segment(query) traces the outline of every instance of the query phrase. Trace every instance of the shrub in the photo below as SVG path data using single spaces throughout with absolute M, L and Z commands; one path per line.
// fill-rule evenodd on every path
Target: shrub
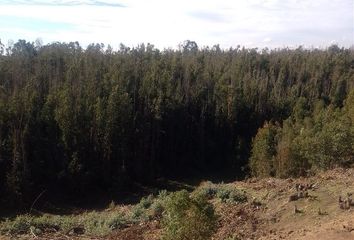
M 164 202 L 166 199 L 168 195 L 168 192 L 165 190 L 161 190 L 158 195 L 153 201 L 153 202 L 150 207 L 149 212 L 149 218 L 159 218 L 161 217 L 164 210 Z
M 218 184 L 214 184 L 210 182 L 207 182 L 195 190 L 192 194 L 192 196 L 197 197 L 204 197 L 208 199 L 212 199 L 216 197 L 222 201 L 223 202 L 230 202 L 234 203 L 235 202 L 240 203 L 245 202 L 247 201 L 247 197 L 244 192 L 241 191 L 235 187 L 234 187 L 230 185 Z
M 150 216 L 153 217 L 161 217 L 164 210 L 163 203 L 164 202 L 159 201 L 155 201 L 152 205 L 150 211 Z
M 7 220 L 0 224 L 0 234 L 10 234 L 12 235 L 25 234 L 29 233 L 31 229 L 34 231 L 44 231 L 48 229 L 54 230 L 66 233 L 67 232 L 74 228 L 82 228 L 82 231 L 87 235 L 98 236 L 102 236 L 106 235 L 113 230 L 124 226 L 127 222 L 127 220 L 123 214 L 119 212 L 101 212 L 103 213 L 95 212 L 91 212 L 76 216 L 71 215 L 67 216 L 58 216 L 45 214 L 38 217 L 27 215 L 20 215 L 12 220 Z
M 101 236 L 105 235 L 110 232 L 110 228 L 109 227 L 106 223 L 106 217 L 105 217 L 100 214 L 96 212 L 91 212 L 86 214 L 81 217 L 80 222 L 83 226 L 85 230 L 85 234 L 92 235 L 96 235 Z
M 127 221 L 124 216 L 120 213 L 114 213 L 108 218 L 107 223 L 108 227 L 112 230 L 121 228 L 122 227 L 125 225 L 126 225 Z
M 217 189 L 217 196 L 222 202 L 237 203 L 242 203 L 247 201 L 247 197 L 244 193 L 237 189 L 233 187 L 229 186 L 223 186 Z
M 7 219 L 0 225 L 0 233 L 5 234 L 14 234 L 12 235 L 19 234 L 23 234 L 28 232 L 29 231 L 33 221 L 33 217 L 29 215 L 21 215 L 19 216 L 18 216 L 13 220 L 12 221 Z
M 134 206 L 131 213 L 131 217 L 133 221 L 139 221 L 144 220 L 142 221 L 148 220 L 150 216 L 149 211 L 149 209 L 152 205 L 154 201 L 154 199 L 152 195 L 147 196 L 149 197 L 143 197 L 138 204 Z
M 167 197 L 164 205 L 165 209 L 162 220 L 163 230 L 162 240 L 183 240 L 187 239 L 202 240 L 211 239 L 211 237 L 216 230 L 216 222 L 217 218 L 214 211 L 213 205 L 208 202 L 206 197 L 201 195 L 194 198 L 190 197 L 187 191 L 183 190 L 178 192 L 172 193 Z
M 51 229 L 60 230 L 66 232 L 72 228 L 72 227 L 77 225 L 77 219 L 73 216 L 58 216 L 48 215 L 46 214 L 39 217 L 34 218 L 32 224 L 34 227 L 42 229 Z
M 152 205 L 153 201 L 154 200 L 153 195 L 150 194 L 149 196 L 145 198 L 144 196 L 140 201 L 138 205 L 140 205 L 142 208 L 147 209 Z
M 197 196 L 200 195 L 206 197 L 207 199 L 211 199 L 214 198 L 217 193 L 217 186 L 211 182 L 208 181 L 208 182 L 203 183 L 202 185 L 193 192 L 193 196 Z

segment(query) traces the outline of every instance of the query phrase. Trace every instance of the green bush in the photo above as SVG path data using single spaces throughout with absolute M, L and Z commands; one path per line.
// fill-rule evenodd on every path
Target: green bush
M 131 217 L 133 221 L 139 221 L 143 220 L 144 221 L 149 219 L 149 209 L 152 205 L 154 201 L 154 199 L 152 195 L 149 195 L 149 196 L 145 198 L 145 197 L 142 198 L 139 203 L 132 208 Z
M 126 225 L 127 221 L 125 217 L 120 213 L 113 213 L 115 214 L 111 214 L 111 215 L 107 220 L 107 224 L 108 226 L 111 230 L 118 229 Z
M 106 222 L 106 217 L 99 214 L 100 213 L 95 212 L 91 212 L 89 213 L 84 215 L 80 220 L 81 226 L 82 224 L 85 230 L 85 234 L 98 236 L 102 236 L 105 235 L 110 232 L 110 228 Z
M 184 190 L 178 192 L 172 193 L 167 197 L 164 205 L 165 209 L 162 221 L 163 230 L 162 239 L 165 240 L 187 240 L 185 239 L 204 240 L 210 239 L 216 230 L 216 222 L 217 218 L 214 211 L 213 205 L 208 202 L 206 197 L 201 195 L 194 198 L 190 197 L 188 192 Z
M 27 215 L 20 215 L 12 220 L 8 219 L 0 224 L 0 234 L 7 234 L 16 235 L 29 233 L 31 229 L 35 231 L 43 231 L 50 229 L 66 233 L 72 229 L 77 227 L 81 228 L 86 235 L 99 236 L 104 236 L 110 233 L 112 230 L 120 228 L 126 224 L 128 220 L 126 218 L 121 212 L 91 212 L 90 213 L 86 213 L 76 216 L 72 215 L 66 216 L 60 216 L 44 214 L 44 215 L 38 217 Z
M 245 193 L 234 187 L 230 185 L 220 184 L 214 184 L 210 182 L 207 182 L 195 190 L 192 194 L 192 196 L 197 197 L 204 197 L 208 199 L 218 198 L 219 199 L 223 202 L 234 203 L 242 203 L 247 201 L 247 197 Z
M 162 217 L 162 214 L 164 210 L 164 202 L 166 199 L 168 195 L 168 192 L 165 190 L 161 190 L 158 195 L 154 200 L 150 207 L 149 213 L 149 217 L 152 218 L 158 218 Z
M 221 186 L 217 191 L 217 196 L 222 202 L 237 203 L 242 203 L 247 201 L 247 197 L 244 193 L 237 189 L 230 186 Z
M 208 181 L 206 182 L 205 182 L 193 192 L 193 196 L 198 196 L 200 195 L 206 197 L 208 199 L 213 199 L 216 195 L 218 190 L 216 185 L 209 181 Z
M 152 205 L 154 199 L 153 195 L 150 194 L 149 196 L 145 198 L 144 196 L 140 201 L 138 205 L 140 205 L 142 208 L 147 209 Z
M 162 190 L 157 197 L 152 196 L 154 195 L 149 195 L 148 197 L 144 198 L 142 198 L 140 202 L 132 208 L 131 214 L 130 216 L 132 221 L 134 222 L 150 220 L 154 218 L 158 218 L 161 217 L 164 210 L 164 202 L 167 196 L 168 196 L 168 192 L 166 190 Z
M 21 215 L 12 220 L 12 221 L 8 219 L 1 223 L 0 228 L 0 233 L 3 234 L 13 234 L 11 235 L 22 234 L 26 233 L 29 231 L 34 219 L 32 216 L 28 215 Z

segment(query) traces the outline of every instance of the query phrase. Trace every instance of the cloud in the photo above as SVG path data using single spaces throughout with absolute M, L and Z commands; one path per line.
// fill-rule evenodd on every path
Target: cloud
M 45 6 L 80 6 L 84 5 L 93 6 L 97 6 L 118 7 L 125 7 L 125 5 L 118 3 L 115 1 L 108 1 L 100 0 L 102 1 L 94 0 L 54 0 L 50 1 L 40 0 L 29 0 L 25 1 L 21 0 L 0 0 L 0 5 L 24 5 Z
M 208 11 L 210 12 L 204 11 L 194 11 L 189 13 L 188 14 L 188 15 L 194 18 L 196 18 L 204 21 L 217 22 L 225 22 L 227 21 L 227 17 L 224 15 L 214 12 Z
M 354 41 L 354 27 L 353 0 L 318 0 L 314 1 L 296 0 L 200 0 L 191 1 L 187 0 L 118 0 L 120 4 L 112 0 L 58 0 L 54 1 L 34 0 L 25 1 L 18 0 L 8 1 L 0 0 L 0 36 L 5 43 L 9 39 L 20 39 L 34 40 L 39 37 L 43 39 L 44 43 L 54 41 L 78 41 L 85 46 L 92 42 L 110 43 L 113 47 L 123 43 L 129 46 L 135 46 L 140 43 L 149 42 L 160 48 L 177 47 L 179 43 L 187 39 L 194 40 L 201 46 L 219 44 L 224 48 L 234 47 L 238 45 L 250 47 L 273 47 L 293 46 L 305 44 L 309 46 L 329 46 L 334 39 L 341 46 L 351 46 Z
M 268 37 L 264 38 L 263 41 L 264 43 L 268 43 L 272 41 L 272 39 Z

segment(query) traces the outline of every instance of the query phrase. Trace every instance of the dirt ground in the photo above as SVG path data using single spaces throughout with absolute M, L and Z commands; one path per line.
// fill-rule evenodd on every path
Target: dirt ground
M 261 180 L 253 179 L 247 181 L 232 183 L 242 188 L 252 196 L 257 204 L 247 203 L 246 206 L 240 206 L 236 209 L 225 207 L 221 219 L 231 219 L 222 223 L 214 239 L 224 239 L 227 237 L 226 232 L 230 236 L 236 236 L 236 239 L 262 239 L 267 240 L 272 239 L 276 240 L 281 239 L 301 240 L 334 239 L 341 240 L 354 239 L 354 208 L 353 206 L 348 209 L 341 209 L 339 205 L 339 195 L 343 200 L 354 192 L 354 169 L 336 169 L 334 170 L 321 173 L 314 177 L 295 179 L 287 179 L 283 180 L 270 178 Z M 299 185 L 308 186 L 306 197 L 305 196 L 297 200 L 290 201 L 290 196 L 298 192 L 295 187 Z M 239 214 L 234 215 L 238 210 Z M 238 220 L 244 218 L 244 221 Z
M 216 211 L 219 216 L 219 225 L 218 230 L 213 239 L 217 240 L 232 239 L 251 239 L 268 240 L 272 239 L 277 240 L 283 239 L 296 240 L 334 240 L 345 240 L 354 239 L 354 207 L 347 209 L 340 209 L 338 201 L 340 195 L 343 199 L 349 194 L 354 193 L 354 169 L 337 169 L 321 173 L 316 176 L 308 178 L 290 179 L 277 179 L 273 178 L 263 179 L 252 179 L 231 183 L 239 188 L 244 190 L 249 196 L 249 201 L 244 204 L 224 204 L 219 202 L 215 202 Z M 159 224 L 155 222 L 130 227 L 126 229 L 116 232 L 109 236 L 108 239 L 137 239 L 154 240 L 159 239 L 160 233 Z M 307 196 L 294 201 L 289 201 L 290 195 L 297 193 L 296 186 L 300 184 L 309 187 Z M 295 213 L 295 206 L 298 211 Z
M 301 240 L 345 240 L 354 239 L 354 204 L 346 209 L 340 209 L 339 196 L 345 201 L 354 193 L 354 169 L 336 169 L 321 173 L 313 177 L 294 179 L 277 179 L 273 178 L 263 179 L 251 179 L 229 183 L 246 192 L 248 199 L 247 203 L 240 204 L 222 203 L 218 201 L 213 202 L 216 212 L 219 216 L 218 230 L 212 239 L 219 240 L 253 239 L 266 240 L 278 240 L 282 239 Z M 160 239 L 161 233 L 160 224 L 156 219 L 148 222 L 132 225 L 116 231 L 101 239 L 120 240 L 155 240 Z M 40 238 L 32 236 L 24 236 L 24 239 L 99 239 L 80 236 L 62 236 L 51 234 Z M 301 198 L 290 199 L 292 195 L 298 196 L 300 191 Z M 300 186 L 306 189 L 299 190 Z M 0 237 L 0 240 L 9 238 Z

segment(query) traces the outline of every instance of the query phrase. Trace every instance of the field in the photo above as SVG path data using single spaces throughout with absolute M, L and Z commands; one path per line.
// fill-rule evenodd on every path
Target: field
M 354 217 L 352 208 L 341 209 L 338 200 L 340 195 L 344 202 L 348 195 L 354 192 L 354 169 L 334 169 L 309 178 L 287 179 L 277 179 L 273 178 L 261 179 L 254 178 L 225 184 L 221 183 L 217 184 L 207 181 L 202 182 L 189 193 L 193 195 L 203 194 L 208 196 L 209 200 L 213 205 L 218 218 L 216 232 L 212 239 L 229 240 L 238 239 L 354 239 Z M 145 239 L 149 240 L 160 239 L 162 230 L 160 223 L 164 198 L 168 195 L 168 191 L 160 191 L 160 194 L 151 194 L 143 198 L 136 204 L 116 204 L 112 201 L 105 209 L 94 211 L 85 210 L 67 215 L 56 215 L 35 211 L 30 215 L 21 215 L 14 218 L 1 221 L 1 239 Z M 189 187 L 188 185 L 179 185 Z

